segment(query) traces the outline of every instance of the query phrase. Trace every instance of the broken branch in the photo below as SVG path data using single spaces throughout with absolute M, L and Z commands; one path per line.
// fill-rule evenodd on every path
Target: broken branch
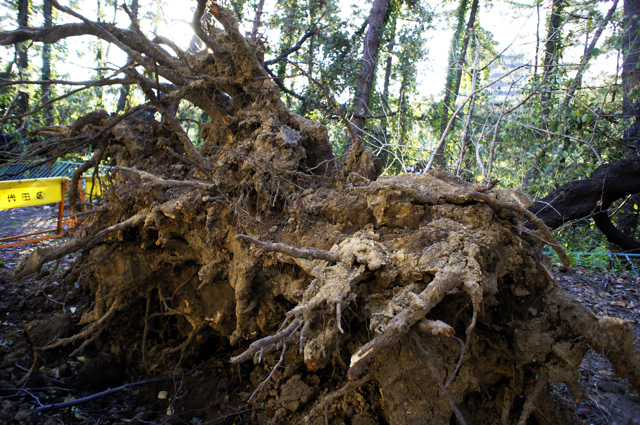
M 339 261 L 339 253 L 324 250 L 302 249 L 295 248 L 282 243 L 278 243 L 264 242 L 243 234 L 238 234 L 237 238 L 248 241 L 268 251 L 279 252 L 295 258 L 316 259 L 335 263 Z

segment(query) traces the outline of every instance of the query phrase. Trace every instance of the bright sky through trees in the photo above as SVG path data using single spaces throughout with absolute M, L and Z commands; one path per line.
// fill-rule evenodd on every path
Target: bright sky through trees
M 484 28 L 493 34 L 493 38 L 499 43 L 497 50 L 501 51 L 508 48 L 507 54 L 524 56 L 524 63 L 533 63 L 536 43 L 536 29 L 538 19 L 535 7 L 517 7 L 511 4 L 501 2 L 500 4 L 482 4 L 479 21 Z M 453 30 L 451 21 L 442 16 L 450 16 L 457 6 L 455 2 L 443 3 L 435 2 L 426 6 L 435 11 L 440 16 L 435 23 L 436 29 L 429 34 L 430 39 L 427 44 L 428 54 L 418 65 L 418 92 L 425 97 L 441 97 L 446 72 L 448 51 Z M 142 27 L 170 38 L 185 50 L 193 36 L 191 24 L 195 2 L 178 2 L 163 0 L 141 1 L 140 10 L 159 9 L 160 20 L 155 23 L 148 22 Z M 70 53 L 66 62 L 56 64 L 56 71 L 61 75 L 67 74 L 70 80 L 87 80 L 93 71 L 93 60 L 90 45 L 96 39 L 78 38 L 66 40 L 66 50 Z M 615 55 L 603 56 L 592 61 L 590 70 L 586 73 L 586 79 L 593 78 L 602 73 L 613 74 L 616 70 Z M 119 6 L 117 11 L 104 6 L 102 20 L 115 23 L 122 27 L 128 27 L 129 19 Z M 345 6 L 340 11 L 341 17 L 355 17 L 360 20 L 364 19 L 370 4 L 353 3 Z M 126 62 L 126 55 L 116 47 L 108 50 L 108 65 L 115 70 Z M 72 5 L 90 19 L 96 19 L 95 2 L 82 0 Z M 578 62 L 583 49 L 579 46 L 567 49 L 566 56 Z M 263 21 L 268 21 L 270 13 L 274 10 L 276 1 L 270 0 L 265 2 Z M 252 20 L 251 11 L 247 6 L 244 20 L 241 24 L 246 32 L 250 31 Z M 540 37 L 544 37 L 544 23 L 546 18 L 547 8 L 544 4 L 540 7 Z M 278 38 L 278 32 L 271 30 L 265 34 L 267 41 L 275 43 Z M 5 22 L 0 25 L 1 30 L 9 30 L 16 27 L 16 22 Z M 75 21 L 69 16 L 58 14 L 58 23 Z M 40 25 L 40 14 L 34 14 L 31 25 Z M 604 14 L 610 6 L 610 1 L 599 4 Z M 3 3 L 2 8 L 8 7 Z

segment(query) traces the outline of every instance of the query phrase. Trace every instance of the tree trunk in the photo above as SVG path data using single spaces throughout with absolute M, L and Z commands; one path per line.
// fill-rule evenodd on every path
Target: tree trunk
M 440 136 L 442 136 L 446 130 L 451 112 L 452 112 L 458 95 L 462 74 L 462 68 L 466 61 L 466 54 L 471 34 L 473 32 L 479 4 L 479 0 L 473 0 L 463 40 L 460 46 L 460 51 L 456 50 L 461 22 L 460 18 L 464 19 L 467 4 L 466 0 L 462 0 L 458 12 L 458 28 L 452 40 L 452 45 L 450 59 L 451 66 L 447 75 L 447 79 L 445 85 L 445 97 L 443 101 L 443 108 L 442 117 L 440 123 Z M 436 153 L 437 158 L 436 164 L 439 168 L 444 169 L 447 163 L 445 151 L 446 151 L 446 143 L 443 143 Z
M 467 150 L 470 143 L 472 128 L 472 123 L 475 106 L 476 96 L 477 95 L 473 94 L 470 101 L 466 118 L 465 126 L 463 135 L 461 145 L 459 156 L 456 165 L 454 173 L 456 176 L 460 176 L 461 167 L 463 167 L 464 159 Z M 471 93 L 474 93 L 477 85 L 478 71 L 474 70 L 472 78 Z
M 42 56 L 42 65 L 41 80 L 46 81 L 51 79 L 51 44 L 46 43 L 43 45 Z M 52 25 L 52 5 L 50 0 L 44 0 L 43 5 L 44 28 L 50 28 Z M 47 127 L 53 124 L 53 105 L 47 105 L 44 110 L 44 123 Z M 42 98 L 41 102 L 44 106 L 48 103 L 51 96 L 50 89 L 50 85 L 45 83 L 41 85 Z
M 384 25 L 385 16 L 391 0 L 374 0 L 368 19 L 369 26 L 363 44 L 363 50 L 353 104 L 353 110 L 356 115 L 353 121 L 355 133 L 358 140 L 351 141 L 354 143 L 358 142 L 363 136 L 366 120 L 365 116 L 369 114 L 369 108 L 370 100 L 376 68 L 379 54 L 380 38 Z
M 640 86 L 640 0 L 626 0 L 624 4 L 623 36 L 622 40 L 623 64 L 622 78 L 623 94 L 623 113 L 625 120 L 630 121 L 630 125 L 624 133 L 623 143 L 625 151 L 626 158 L 630 159 L 640 157 L 640 93 L 638 93 Z
M 130 89 L 130 85 L 126 84 L 121 87 L 120 91 L 120 95 L 117 103 L 116 112 L 121 112 L 125 110 L 126 106 L 126 102 L 129 95 Z M 138 18 L 139 0 L 132 0 L 131 7 L 131 15 L 136 22 Z M 130 29 L 134 27 L 135 23 L 133 21 L 130 26 Z M 127 60 L 127 64 L 131 59 L 128 55 Z
M 255 41 L 258 37 L 258 31 L 262 23 L 262 19 L 264 3 L 264 0 L 259 0 L 255 13 L 254 19 L 253 22 L 251 34 L 251 39 Z
M 382 94 L 382 100 L 384 113 L 387 114 L 392 111 L 389 102 L 389 89 L 392 70 L 396 33 L 397 15 L 394 14 L 391 24 L 391 33 L 389 42 L 387 48 L 387 56 L 386 60 Z M 381 123 L 383 136 L 385 139 L 389 136 L 387 133 L 388 121 L 387 119 L 383 119 Z M 403 88 L 401 85 L 400 93 L 401 93 L 398 106 L 399 109 L 402 104 L 402 98 Z M 404 84 L 404 77 L 403 82 Z
M 531 211 L 549 227 L 554 229 L 567 222 L 590 216 L 595 213 L 594 218 L 595 222 L 610 242 L 616 244 L 626 251 L 633 252 L 640 252 L 640 243 L 617 229 L 612 225 L 606 210 L 617 200 L 640 192 L 640 159 L 631 159 L 611 163 L 598 167 L 588 179 L 578 180 L 567 183 L 539 201 L 536 201 Z
M 545 44 L 545 55 L 543 61 L 543 65 L 544 73 L 542 77 L 545 81 L 540 98 L 542 105 L 541 115 L 548 119 L 550 112 L 550 108 L 549 103 L 551 99 L 551 95 L 552 89 L 549 77 L 554 70 L 562 49 L 561 39 L 562 40 L 561 28 L 563 24 L 563 18 L 562 14 L 565 5 L 564 0 L 552 0 L 551 14 L 548 20 L 547 35 L 547 40 Z M 522 188 L 526 190 L 529 185 L 531 180 L 538 172 L 540 166 L 544 160 L 548 149 L 552 139 L 547 135 L 542 146 L 532 165 L 523 179 Z
M 28 43 L 20 43 L 16 45 L 17 53 L 17 61 L 19 76 L 23 79 L 28 79 L 27 73 L 29 65 L 28 50 Z M 29 0 L 18 0 L 18 27 L 28 27 L 29 15 Z M 16 107 L 17 114 L 23 114 L 29 111 L 29 93 L 25 91 L 19 91 Z
M 631 121 L 623 136 L 623 148 L 627 159 L 640 158 L 640 95 L 638 91 L 640 87 L 640 0 L 626 0 L 624 6 L 623 33 L 622 43 L 623 61 L 622 81 L 623 93 L 623 116 L 626 121 Z M 632 237 L 637 236 L 640 212 L 635 206 L 640 206 L 640 195 L 636 195 L 630 199 L 620 213 L 619 226 L 622 232 Z

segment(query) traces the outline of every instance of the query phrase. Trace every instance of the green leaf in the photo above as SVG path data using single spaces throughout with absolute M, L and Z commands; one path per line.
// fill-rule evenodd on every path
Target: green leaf
M 593 57 L 597 57 L 601 52 L 601 50 L 599 48 L 595 47 L 592 50 L 591 54 Z

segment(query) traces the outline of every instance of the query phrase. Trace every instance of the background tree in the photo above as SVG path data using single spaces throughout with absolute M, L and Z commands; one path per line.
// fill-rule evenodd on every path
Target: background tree
M 628 125 L 623 134 L 623 147 L 626 159 L 634 160 L 640 157 L 640 35 L 640 2 L 628 0 L 624 2 L 624 10 L 622 40 L 623 63 L 622 80 L 622 114 Z M 633 236 L 638 234 L 638 229 L 640 209 L 640 196 L 634 195 L 626 200 L 620 215 L 619 226 L 623 233 Z
M 51 98 L 51 85 L 47 83 L 43 83 L 41 86 L 41 101 L 43 105 L 46 105 L 43 111 L 44 117 L 44 124 L 48 126 L 52 125 L 54 121 L 53 114 L 53 110 L 52 106 L 49 102 Z M 51 44 L 44 44 L 42 48 L 42 67 L 41 78 L 43 81 L 47 81 L 51 79 Z M 43 28 L 51 28 L 53 24 L 52 13 L 52 6 L 50 0 L 43 0 L 43 13 L 44 21 Z

